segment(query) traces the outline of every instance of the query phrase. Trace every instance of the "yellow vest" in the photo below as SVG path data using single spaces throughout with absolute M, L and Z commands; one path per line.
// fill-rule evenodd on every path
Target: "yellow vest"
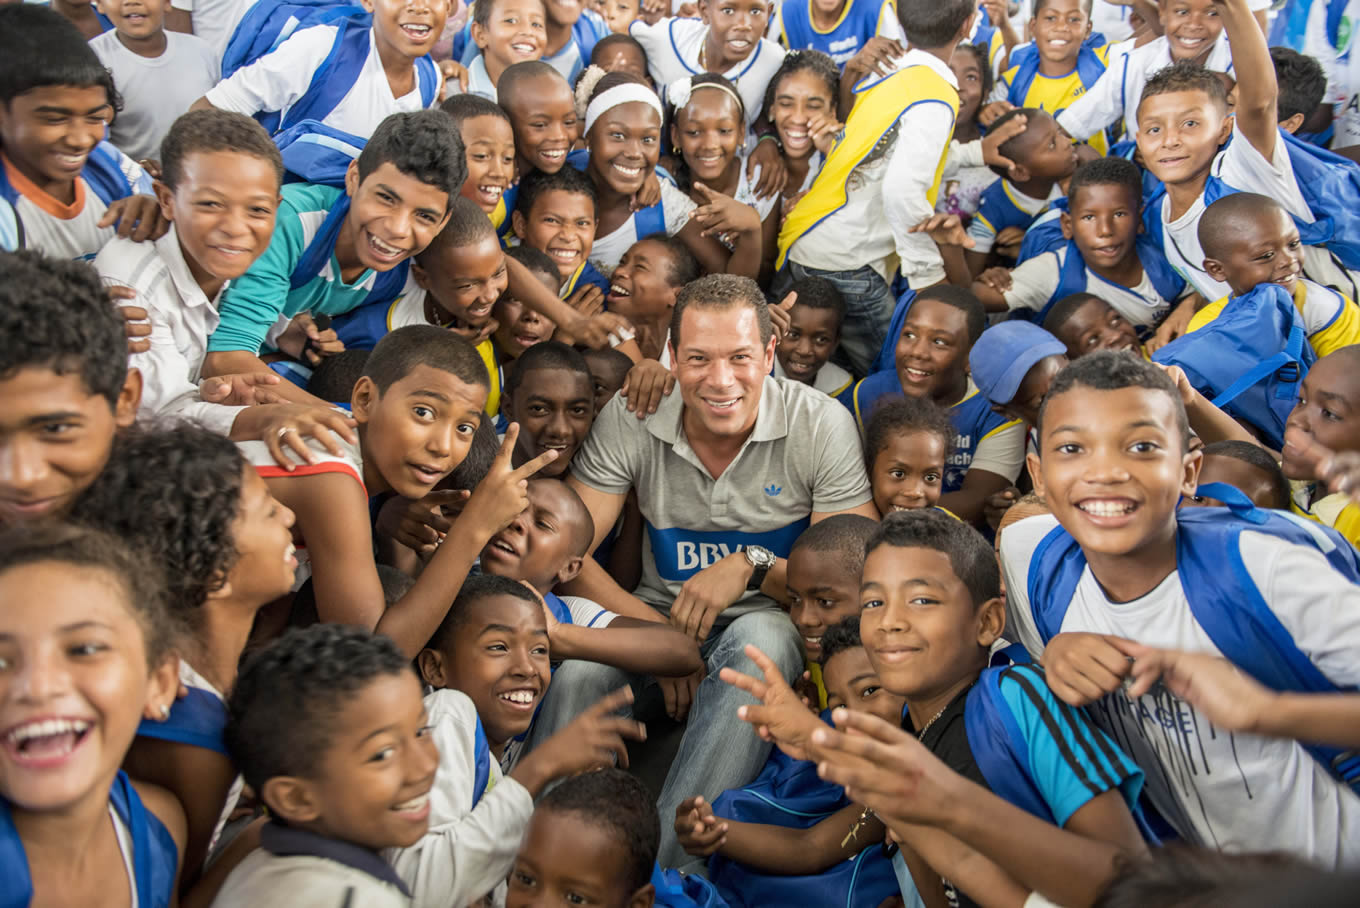
M 782 268 L 792 245 L 805 234 L 844 206 L 847 200 L 847 184 L 851 174 L 885 135 L 911 107 L 925 103 L 944 103 L 957 116 L 959 101 L 958 93 L 942 76 L 929 66 L 918 64 L 902 70 L 864 89 L 854 89 L 857 96 L 844 128 L 828 155 L 812 186 L 785 219 L 778 237 L 779 256 L 776 267 Z M 928 200 L 934 206 L 948 148 L 947 142 L 939 158 Z

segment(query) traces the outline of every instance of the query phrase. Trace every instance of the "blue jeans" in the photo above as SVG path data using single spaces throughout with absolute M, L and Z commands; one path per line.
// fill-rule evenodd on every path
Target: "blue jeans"
M 805 267 L 788 260 L 773 284 L 773 297 L 778 300 L 788 293 L 794 281 L 809 277 L 820 277 L 829 281 L 841 292 L 846 304 L 846 315 L 841 332 L 840 351 L 851 371 L 859 378 L 867 375 L 885 340 L 897 301 L 890 287 L 876 271 L 867 265 L 853 270 L 841 271 L 824 271 Z
M 775 609 L 765 609 L 740 616 L 721 629 L 716 628 L 700 648 L 708 672 L 696 691 L 680 746 L 657 802 L 661 820 L 661 845 L 658 859 L 662 867 L 679 867 L 689 872 L 702 869 L 703 859 L 688 856 L 679 845 L 672 828 L 676 809 L 683 800 L 700 794 L 710 802 L 723 792 L 750 783 L 764 766 L 772 746 L 762 741 L 736 714 L 739 706 L 754 702 L 750 696 L 718 679 L 723 666 L 760 678 L 761 673 L 742 651 L 747 644 L 754 645 L 772 659 L 786 679 L 793 680 L 805 667 L 800 637 L 786 613 Z M 621 670 L 591 662 L 567 661 L 559 665 L 531 731 L 525 750 L 531 750 L 609 692 L 629 683 L 637 690 L 656 683 L 654 679 L 631 675 Z

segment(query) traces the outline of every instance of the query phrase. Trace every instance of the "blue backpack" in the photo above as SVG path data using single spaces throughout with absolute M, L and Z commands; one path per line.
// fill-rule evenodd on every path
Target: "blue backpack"
M 876 845 L 871 845 L 851 859 L 839 863 L 817 875 L 783 875 L 764 873 L 716 854 L 709 859 L 709 877 L 732 908 L 778 908 L 789 905 L 813 905 L 852 908 L 876 908 L 885 899 L 899 892 L 890 861 Z M 775 748 L 757 779 L 742 788 L 726 791 L 713 802 L 714 815 L 738 821 L 805 829 L 851 804 L 841 787 L 818 778 L 815 763 L 795 760 Z
M 1017 107 L 1022 107 L 1035 78 L 1039 74 L 1040 60 L 1037 48 L 1032 41 L 1012 50 L 1008 61 L 1011 68 L 1019 67 L 1014 79 L 1010 84 L 1007 100 Z M 1101 33 L 1092 33 L 1082 43 L 1077 60 L 1077 71 L 1080 82 L 1087 90 L 1103 75 L 1107 67 L 1097 54 L 1096 49 L 1107 44 Z M 1050 111 L 1055 117 L 1059 111 Z
M 343 188 L 347 168 L 364 148 L 364 139 L 312 120 L 307 120 L 296 124 L 274 137 L 284 162 L 285 182 L 303 182 Z M 290 278 L 290 290 L 298 289 L 320 274 L 333 252 L 337 237 L 351 204 L 349 196 L 344 194 L 331 210 L 301 256 Z M 361 306 L 377 302 L 389 302 L 399 296 L 405 286 L 409 270 L 409 260 L 405 260 L 393 268 L 376 275 L 373 287 Z
M 1162 299 L 1172 304 L 1184 290 L 1185 281 L 1166 259 L 1159 246 L 1149 237 L 1140 233 L 1134 242 L 1145 273 Z M 1049 311 L 1056 302 L 1074 293 L 1093 292 L 1088 276 L 1084 259 L 1074 241 L 1068 241 L 1059 276 L 1057 287 L 1041 309 L 1032 315 L 1031 320 L 1041 324 Z M 1092 272 L 1097 281 L 1111 283 Z
M 136 891 L 137 904 L 143 908 L 166 908 L 174 897 L 178 866 L 178 849 L 170 833 L 157 817 L 147 810 L 126 774 L 119 770 L 110 791 L 110 802 L 127 829 L 132 841 L 133 884 Z M 32 901 L 33 888 L 30 868 L 24 846 L 14 826 L 7 801 L 0 797 L 0 879 L 8 880 L 0 890 L 0 908 L 27 908 Z
M 727 908 L 727 904 L 712 883 L 698 875 L 685 875 L 674 869 L 664 870 L 654 864 L 651 881 L 655 891 L 654 905 L 658 908 Z
M 1291 544 L 1307 546 L 1324 555 L 1330 565 L 1353 583 L 1360 583 L 1360 554 L 1336 531 L 1287 512 L 1258 509 L 1236 488 L 1217 482 L 1199 487 L 1199 493 L 1223 501 L 1227 508 L 1198 508 L 1177 510 L 1177 570 L 1193 616 L 1225 658 L 1260 683 L 1273 690 L 1312 693 L 1332 693 L 1340 690 L 1312 664 L 1277 618 L 1247 571 L 1237 540 L 1242 531 L 1265 532 Z M 1049 532 L 1035 549 L 1028 568 L 1027 589 L 1034 626 L 1045 644 L 1061 631 L 1063 621 L 1087 562 L 1081 548 L 1061 525 Z M 1360 755 L 1325 746 L 1304 744 L 1310 754 L 1342 781 L 1360 794 Z
M 1154 363 L 1180 366 L 1193 387 L 1218 407 L 1257 429 L 1276 451 L 1282 449 L 1285 424 L 1297 398 L 1302 380 L 1317 357 L 1305 334 L 1301 314 L 1290 295 L 1277 284 L 1261 284 L 1243 296 L 1232 299 L 1217 318 L 1206 325 L 1167 344 L 1153 354 Z
M 334 25 L 338 28 L 331 50 L 314 73 L 306 91 L 284 118 L 279 111 L 258 113 L 255 117 L 272 135 L 305 120 L 322 120 L 331 113 L 352 88 L 369 54 L 372 17 L 362 6 L 339 3 L 334 0 L 256 0 L 234 31 L 223 54 L 221 73 L 223 79 L 271 52 L 298 30 L 319 25 Z M 431 57 L 427 55 L 417 61 L 417 81 L 424 108 L 434 103 L 439 84 L 439 72 Z

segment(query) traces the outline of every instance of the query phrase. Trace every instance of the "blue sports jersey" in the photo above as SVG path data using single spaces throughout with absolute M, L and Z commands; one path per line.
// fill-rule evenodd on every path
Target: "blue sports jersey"
M 826 53 L 841 69 L 878 31 L 883 15 L 895 15 L 892 0 L 848 0 L 840 18 L 830 30 L 825 32 L 818 30 L 811 20 L 811 0 L 786 0 L 779 9 L 780 41 L 789 50 L 812 49 Z

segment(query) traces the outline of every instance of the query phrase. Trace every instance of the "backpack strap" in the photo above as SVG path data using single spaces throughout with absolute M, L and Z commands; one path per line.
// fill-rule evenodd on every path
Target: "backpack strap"
M 277 130 L 285 129 L 305 119 L 324 120 L 355 85 L 355 78 L 347 76 L 352 73 L 356 76 L 362 69 L 370 50 L 371 16 L 356 17 L 340 20 L 335 23 L 338 29 L 335 40 L 327 56 L 316 70 L 306 91 L 278 125 Z
M 1020 669 L 1012 667 L 985 669 L 966 697 L 964 712 L 965 728 L 970 750 L 989 788 L 1004 800 L 1050 823 L 1057 822 L 1033 779 L 1028 756 L 1028 742 L 1000 691 L 1000 680 L 1007 671 L 1033 671 L 1037 684 L 1047 685 L 1041 673 L 1032 668 Z
M 144 718 L 138 727 L 137 736 L 186 744 L 229 756 L 224 739 L 224 730 L 227 719 L 226 705 L 213 694 L 200 688 L 190 687 L 186 695 L 173 703 L 169 715 L 165 721 Z
M 487 737 L 479 716 L 476 721 L 474 740 L 474 781 L 471 807 L 475 808 L 487 790 L 490 776 L 490 765 L 491 759 Z
M 0 877 L 8 881 L 0 890 L 0 908 L 28 908 L 33 896 L 31 873 L 25 849 L 13 823 L 8 801 L 0 797 Z
M 127 827 L 132 844 L 133 883 L 140 908 L 163 908 L 168 905 L 175 881 L 178 859 L 178 851 L 168 831 L 156 816 L 146 809 L 126 773 L 119 770 L 110 793 L 110 801 L 118 815 Z
M 430 108 L 436 100 L 440 79 L 437 65 L 429 54 L 417 59 L 415 64 L 418 84 L 422 101 L 422 108 Z
M 1280 399 L 1293 399 L 1296 395 L 1297 383 L 1302 380 L 1304 371 L 1297 365 L 1303 361 L 1303 346 L 1305 341 L 1300 318 L 1293 318 L 1291 322 L 1285 349 L 1257 363 L 1213 399 L 1210 403 L 1221 409 L 1268 376 L 1292 366 L 1294 379 L 1283 378 L 1276 390 L 1276 397 Z
M 350 200 L 347 194 L 339 198 L 304 251 L 290 277 L 290 290 L 297 290 L 319 275 L 334 252 L 334 246 L 341 227 L 350 207 Z
M 654 205 L 641 209 L 634 213 L 634 225 L 637 236 L 640 239 L 652 234 L 665 231 L 664 203 L 659 201 Z
M 1062 623 L 1086 564 L 1085 556 L 1073 537 L 1060 525 L 1049 532 L 1041 541 L 1032 554 L 1027 577 L 1027 590 L 1031 615 L 1041 639 L 1046 644 L 1061 631 Z
M 105 204 L 136 194 L 138 188 L 132 184 L 122 166 L 122 154 L 107 141 L 102 141 L 91 151 L 81 175 Z

